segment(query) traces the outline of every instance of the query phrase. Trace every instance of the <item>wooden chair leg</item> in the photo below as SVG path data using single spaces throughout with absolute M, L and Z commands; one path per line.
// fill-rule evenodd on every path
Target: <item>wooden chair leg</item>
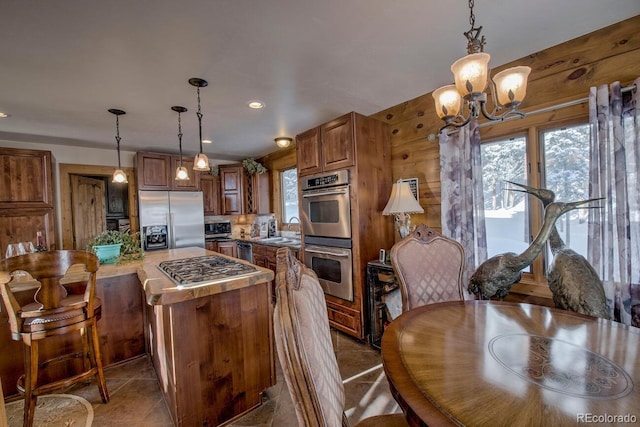
M 39 355 L 38 341 L 32 341 L 28 343 L 24 342 L 25 348 L 25 371 L 24 386 L 25 390 L 24 397 L 24 410 L 23 427 L 32 427 L 34 418 L 37 395 L 34 395 L 34 391 L 37 387 Z
M 87 327 L 80 329 L 82 350 L 83 354 L 82 361 L 85 372 L 89 370 L 96 365 L 92 364 L 90 342 L 91 337 L 89 336 L 91 331 L 89 327 Z M 88 384 L 90 381 L 87 381 Z
M 104 403 L 108 403 L 110 398 L 106 384 L 106 380 L 104 374 L 100 351 L 99 338 L 97 327 L 97 323 L 95 319 L 90 327 L 91 331 L 92 352 L 92 361 L 94 365 L 97 369 L 97 380 L 99 389 L 102 399 Z

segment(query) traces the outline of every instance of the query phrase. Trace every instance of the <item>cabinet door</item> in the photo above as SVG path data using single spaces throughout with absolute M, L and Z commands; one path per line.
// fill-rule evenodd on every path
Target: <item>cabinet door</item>
M 216 175 L 201 174 L 199 182 L 200 189 L 203 193 L 204 215 L 220 215 L 220 201 L 219 180 Z
M 320 128 L 314 128 L 296 136 L 296 150 L 297 160 L 298 176 L 304 176 L 322 171 L 321 162 L 320 139 Z
M 0 148 L 0 209 L 53 208 L 52 185 L 51 153 L 46 151 Z
M 166 154 L 138 152 L 136 156 L 136 169 L 138 190 L 163 190 L 167 191 L 171 190 L 171 179 L 173 178 L 171 168 L 172 164 L 170 155 Z
M 218 251 L 218 247 L 217 242 L 213 241 L 205 241 L 205 249 L 211 251 Z
M 199 187 L 200 174 L 193 170 L 194 163 L 193 158 L 182 157 L 182 164 L 186 169 L 190 180 L 175 180 L 175 174 L 177 169 L 180 165 L 180 156 L 171 156 L 171 182 L 172 190 L 177 191 L 198 191 Z
M 222 215 L 240 214 L 244 214 L 243 191 L 243 185 L 244 175 L 242 165 L 238 166 L 220 166 L 220 177 L 222 205 Z
M 237 246 L 235 241 L 231 242 L 218 242 L 218 252 L 225 255 L 237 258 Z
M 355 161 L 352 126 L 352 115 L 348 114 L 321 126 L 322 167 L 324 171 L 343 169 L 354 165 Z
M 255 173 L 252 175 L 245 174 L 247 177 L 245 189 L 245 214 L 265 214 L 270 213 L 269 177 L 269 172 L 266 172 L 262 174 Z

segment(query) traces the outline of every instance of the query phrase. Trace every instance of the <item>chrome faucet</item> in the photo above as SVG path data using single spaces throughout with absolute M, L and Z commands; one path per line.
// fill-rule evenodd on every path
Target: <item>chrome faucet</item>
M 300 227 L 300 219 L 297 217 L 293 216 L 291 217 L 290 218 L 287 226 L 288 230 L 291 230 L 292 221 L 295 219 L 298 223 Z M 302 233 L 299 231 L 295 234 L 299 235 Z

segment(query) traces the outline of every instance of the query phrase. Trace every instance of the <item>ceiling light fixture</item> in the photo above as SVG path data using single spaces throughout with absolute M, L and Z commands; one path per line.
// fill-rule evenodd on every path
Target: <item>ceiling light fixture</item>
M 261 101 L 257 100 L 253 100 L 248 102 L 248 107 L 252 109 L 260 109 L 264 108 L 265 104 Z
M 208 85 L 207 81 L 200 78 L 189 78 L 189 83 L 197 88 L 197 104 L 198 108 L 197 113 L 199 129 L 199 140 L 200 152 L 195 156 L 194 161 L 194 165 L 193 169 L 197 171 L 210 171 L 209 161 L 207 156 L 203 153 L 203 149 L 202 128 L 202 117 L 200 99 L 200 88 Z
M 440 130 L 449 127 L 460 127 L 466 125 L 473 118 L 478 118 L 480 113 L 490 121 L 501 121 L 513 114 L 524 118 L 525 114 L 517 109 L 526 95 L 527 79 L 532 68 L 525 66 L 513 67 L 498 73 L 494 77 L 492 82 L 494 103 L 495 107 L 492 113 L 488 113 L 486 109 L 487 95 L 483 92 L 486 88 L 489 72 L 488 66 L 490 55 L 482 51 L 486 42 L 485 37 L 478 38 L 483 26 L 475 28 L 475 16 L 473 12 L 474 0 L 469 0 L 470 18 L 471 29 L 464 33 L 468 41 L 467 49 L 468 55 L 459 59 L 452 64 L 451 69 L 454 75 L 455 85 L 448 85 L 435 90 L 432 94 L 435 100 L 437 115 L 447 123 Z M 469 115 L 466 119 L 460 113 L 464 101 L 468 105 Z M 504 108 L 510 109 L 501 115 L 495 115 Z
M 182 157 L 182 136 L 183 136 L 181 128 L 181 114 L 187 111 L 187 108 L 180 106 L 174 106 L 170 108 L 177 113 L 178 111 L 178 129 L 179 151 L 179 155 L 180 159 L 179 162 L 179 166 L 176 170 L 175 180 L 190 180 L 189 175 L 187 169 L 183 166 Z
M 207 139 L 203 139 L 202 142 L 204 144 L 211 144 L 212 142 L 211 140 Z
M 290 143 L 292 142 L 292 138 L 286 137 L 279 137 L 275 139 L 275 142 L 279 148 L 285 148 L 289 147 Z
M 117 153 L 118 165 L 117 169 L 113 172 L 112 183 L 128 183 L 127 177 L 121 167 L 120 144 L 121 139 L 119 133 L 119 116 L 127 113 L 123 110 L 115 109 L 109 109 L 108 111 L 116 116 L 116 135 Z
M 6 113 L 0 111 L 0 118 L 7 118 L 9 115 Z

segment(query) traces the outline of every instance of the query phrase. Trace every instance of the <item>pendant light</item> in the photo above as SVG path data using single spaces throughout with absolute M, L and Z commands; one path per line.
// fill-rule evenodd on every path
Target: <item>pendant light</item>
M 187 108 L 180 106 L 174 106 L 170 108 L 177 113 L 178 111 L 178 129 L 179 151 L 179 155 L 180 159 L 179 162 L 179 166 L 176 170 L 175 180 L 190 180 L 187 169 L 183 166 L 182 159 L 182 136 L 183 136 L 181 128 L 181 113 L 188 111 Z
M 510 68 L 496 74 L 493 78 L 491 85 L 494 95 L 498 99 L 494 99 L 495 109 L 490 113 L 486 109 L 487 96 L 484 91 L 489 80 L 489 63 L 490 55 L 484 52 L 485 37 L 480 35 L 483 26 L 475 27 L 475 16 L 473 12 L 474 0 L 469 0 L 468 4 L 470 12 L 469 20 L 471 27 L 469 31 L 464 33 L 468 41 L 467 48 L 468 55 L 455 61 L 451 66 L 451 70 L 454 75 L 455 84 L 441 87 L 434 91 L 432 95 L 435 101 L 436 113 L 445 123 L 441 130 L 448 127 L 460 127 L 469 123 L 471 119 L 479 117 L 480 113 L 487 119 L 491 121 L 501 121 L 510 116 L 517 116 L 524 117 L 525 114 L 517 109 L 526 95 L 527 81 L 531 68 L 526 66 L 519 66 Z M 465 118 L 461 111 L 465 104 L 470 114 Z M 501 114 L 497 114 L 502 110 L 506 110 Z
M 200 78 L 189 78 L 189 83 L 197 88 L 197 104 L 198 108 L 197 112 L 199 131 L 199 142 L 200 152 L 195 156 L 194 161 L 194 165 L 193 169 L 197 171 L 210 171 L 209 161 L 207 156 L 203 153 L 202 130 L 202 117 L 200 101 L 200 88 L 208 85 L 207 81 Z
M 118 166 L 116 170 L 114 171 L 112 181 L 114 183 L 128 183 L 127 177 L 121 167 L 120 148 L 120 143 L 121 139 L 119 133 L 119 116 L 126 114 L 126 112 L 122 110 L 116 109 L 109 109 L 108 111 L 116 116 L 116 136 L 117 150 Z

